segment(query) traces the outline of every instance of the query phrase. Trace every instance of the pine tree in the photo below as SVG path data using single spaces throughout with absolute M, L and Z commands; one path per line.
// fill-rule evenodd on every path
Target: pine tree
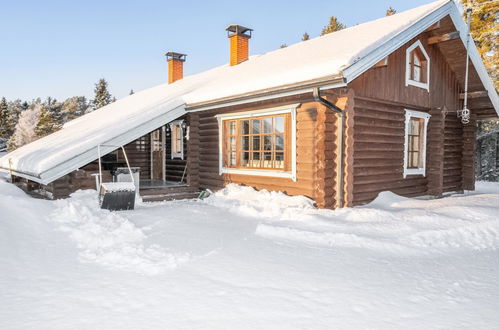
M 40 103 L 36 103 L 29 109 L 25 110 L 20 113 L 18 123 L 16 124 L 14 134 L 10 138 L 8 142 L 8 150 L 11 151 L 21 146 L 36 140 L 37 137 L 35 132 L 35 128 L 37 125 L 42 105 Z
M 50 134 L 60 129 L 61 125 L 58 119 L 54 113 L 46 106 L 40 110 L 38 121 L 34 129 L 36 137 L 42 137 Z
M 86 97 L 82 96 L 77 96 L 66 99 L 62 105 L 62 109 L 61 110 L 64 123 L 72 120 L 86 113 L 86 112 L 89 107 Z
M 16 124 L 17 124 L 19 116 L 22 111 L 27 110 L 29 106 L 27 102 L 22 102 L 22 101 L 18 99 L 16 100 L 8 103 L 8 112 L 6 126 L 7 136 L 10 136 L 9 137 L 14 133 Z
M 308 33 L 306 32 L 305 32 L 302 37 L 302 41 L 305 41 L 310 39 L 310 37 Z
M 344 29 L 347 27 L 336 18 L 338 17 L 332 16 L 331 16 L 329 20 L 329 24 L 327 25 L 322 29 L 321 36 Z
M 284 43 L 280 45 L 280 48 L 286 48 L 287 46 L 287 44 L 284 44 Z
M 64 120 L 62 110 L 63 104 L 54 99 L 48 96 L 46 104 L 47 111 L 49 111 L 52 118 L 53 116 L 54 120 L 56 120 L 57 124 L 61 127 L 64 122 Z
M 134 90 L 132 89 L 131 88 L 129 95 L 131 95 L 135 94 Z
M 10 135 L 8 129 L 8 115 L 9 117 L 8 109 L 8 105 L 7 101 L 4 96 L 0 101 L 0 138 L 8 138 Z
M 462 0 L 462 3 L 465 9 L 472 8 L 471 21 L 471 33 L 478 49 L 493 81 L 497 90 L 499 87 L 499 16 L 499 1 L 483 0 Z M 463 15 L 466 17 L 466 10 Z
M 111 103 L 112 101 L 112 97 L 108 90 L 108 84 L 106 80 L 102 78 L 96 83 L 94 91 L 95 92 L 95 96 L 93 100 L 92 101 L 93 109 L 95 110 L 107 105 Z
M 397 13 L 397 11 L 393 8 L 390 6 L 386 11 L 386 16 L 391 16 Z

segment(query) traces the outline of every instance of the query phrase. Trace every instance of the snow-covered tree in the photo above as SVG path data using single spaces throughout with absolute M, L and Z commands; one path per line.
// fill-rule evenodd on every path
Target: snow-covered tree
M 86 112 L 89 107 L 86 97 L 82 96 L 76 96 L 66 99 L 62 105 L 62 117 L 64 122 L 67 122 L 76 118 L 86 113 Z
M 133 89 L 131 89 L 129 93 L 129 95 L 133 95 L 135 93 Z
M 113 98 L 112 96 L 108 90 L 108 84 L 106 80 L 102 78 L 96 83 L 94 91 L 95 92 L 95 96 L 92 102 L 93 109 L 95 110 L 112 103 Z
M 386 16 L 391 16 L 397 13 L 397 11 L 393 8 L 390 6 L 386 11 Z
M 37 139 L 35 128 L 37 125 L 42 106 L 40 103 L 36 103 L 29 109 L 25 110 L 20 113 L 18 123 L 16 124 L 14 133 L 9 140 L 8 145 L 8 150 L 13 150 L 21 146 L 31 142 Z
M 60 120 L 56 117 L 55 113 L 51 111 L 47 106 L 43 106 L 40 111 L 38 121 L 34 130 L 37 137 L 42 137 L 50 134 L 60 129 L 61 125 Z
M 4 96 L 0 101 L 0 138 L 6 138 L 10 136 L 10 133 L 8 129 L 8 116 L 9 118 L 8 109 L 8 105 L 7 101 Z
M 483 60 L 494 82 L 496 89 L 499 88 L 499 17 L 499 1 L 483 0 L 461 0 L 462 3 L 465 9 L 472 8 L 471 19 L 471 33 Z M 463 15 L 466 17 L 466 10 Z
M 340 22 L 337 17 L 333 16 L 331 16 L 329 20 L 329 21 L 328 25 L 324 26 L 323 30 L 322 28 L 321 36 L 327 34 L 341 30 L 347 27 L 346 26 L 346 25 Z
M 27 102 L 24 102 L 18 99 L 16 100 L 8 103 L 8 112 L 6 125 L 6 129 L 8 137 L 9 137 L 14 133 L 15 127 L 18 121 L 18 118 L 21 112 L 28 109 L 29 106 Z
M 305 41 L 310 39 L 310 37 L 308 33 L 306 32 L 305 32 L 302 37 L 302 41 Z

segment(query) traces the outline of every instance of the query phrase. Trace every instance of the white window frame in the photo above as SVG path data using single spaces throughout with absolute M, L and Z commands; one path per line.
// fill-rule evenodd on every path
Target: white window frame
M 252 111 L 227 114 L 221 114 L 214 116 L 218 119 L 219 141 L 219 176 L 225 173 L 232 174 L 250 175 L 261 176 L 274 177 L 289 178 L 295 181 L 297 180 L 296 175 L 296 110 L 299 104 L 286 105 L 286 106 Z M 223 122 L 228 120 L 270 115 L 277 115 L 280 114 L 290 114 L 291 118 L 291 171 L 256 169 L 237 169 L 224 167 L 223 160 Z
M 412 110 L 405 109 L 405 122 L 404 145 L 404 166 L 403 177 L 405 178 L 409 175 L 421 175 L 426 176 L 426 162 L 427 140 L 427 132 L 428 122 L 431 116 L 430 114 L 424 112 Z M 408 151 L 409 147 L 408 142 L 408 136 L 410 120 L 411 118 L 415 118 L 424 119 L 423 136 L 423 147 L 421 151 L 421 155 L 422 159 L 421 161 L 422 167 L 416 169 L 414 168 L 408 168 Z
M 184 158 L 184 146 L 183 137 L 184 133 L 183 126 L 184 120 L 176 120 L 169 123 L 170 128 L 171 146 L 171 159 L 178 159 L 176 158 L 183 160 Z M 180 151 L 178 152 L 174 152 L 174 145 L 175 141 L 174 136 L 174 126 L 178 126 L 180 130 L 181 138 Z
M 420 40 L 418 40 L 406 49 L 406 73 L 405 82 L 406 86 L 412 85 L 413 86 L 425 89 L 429 92 L 430 84 L 430 59 L 424 47 Z M 421 48 L 420 49 L 427 62 L 426 79 L 426 83 L 424 83 L 410 79 L 411 76 L 410 53 L 417 48 Z

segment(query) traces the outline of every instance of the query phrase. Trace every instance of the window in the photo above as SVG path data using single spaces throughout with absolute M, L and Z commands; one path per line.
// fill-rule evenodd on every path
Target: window
M 269 109 L 264 111 L 258 111 L 247 113 L 224 115 L 218 115 L 220 131 L 220 173 L 227 173 L 272 176 L 296 178 L 295 153 L 296 146 L 295 141 L 295 112 L 296 106 L 292 107 L 288 106 L 284 108 Z
M 404 158 L 404 178 L 408 175 L 425 175 L 426 149 L 426 138 L 428 121 L 430 117 L 429 114 L 422 112 L 410 110 L 406 110 L 405 129 Z
M 228 120 L 224 121 L 226 136 L 226 155 L 225 166 L 236 168 L 271 169 L 286 170 L 289 168 L 289 163 L 287 153 L 289 149 L 287 134 L 286 126 L 289 125 L 289 114 L 281 114 L 272 116 L 265 116 L 254 118 L 247 118 Z
M 430 63 L 429 58 L 423 46 L 419 40 L 409 47 L 406 52 L 406 86 L 411 85 L 429 90 L 429 71 Z
M 170 123 L 171 141 L 171 159 L 179 158 L 182 159 L 184 158 L 183 147 L 183 120 L 178 120 Z
M 147 136 L 143 136 L 141 137 L 135 141 L 136 149 L 138 151 L 144 151 L 142 152 L 149 151 L 146 149 L 147 145 Z

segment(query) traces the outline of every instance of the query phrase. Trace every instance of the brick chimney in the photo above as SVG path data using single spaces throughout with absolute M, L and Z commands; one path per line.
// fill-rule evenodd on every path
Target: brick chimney
M 228 36 L 230 40 L 230 65 L 233 66 L 241 63 L 247 60 L 249 55 L 249 40 L 251 37 L 251 32 L 254 30 L 238 25 L 232 24 L 227 27 L 226 30 L 228 32 Z
M 174 82 L 183 78 L 183 62 L 185 62 L 186 58 L 187 55 L 179 53 L 173 52 L 167 52 L 166 54 L 168 65 L 168 83 L 170 84 Z

